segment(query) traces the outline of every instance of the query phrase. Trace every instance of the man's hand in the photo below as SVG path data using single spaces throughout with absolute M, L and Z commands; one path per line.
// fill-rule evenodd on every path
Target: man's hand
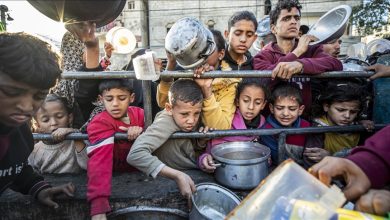
M 367 193 L 360 197 L 358 201 L 356 203 L 355 209 L 359 211 L 383 216 L 390 212 L 390 191 L 386 190 L 375 190 L 371 189 Z
M 127 132 L 128 138 L 128 140 L 134 140 L 142 133 L 143 129 L 142 127 L 136 126 L 131 126 L 127 128 L 127 127 L 120 126 L 119 129 L 123 131 Z
M 354 200 L 358 198 L 362 195 L 367 192 L 371 185 L 370 181 L 364 172 L 354 163 L 348 159 L 332 157 L 325 157 L 322 161 L 309 168 L 309 172 L 320 180 L 320 181 L 329 186 L 331 182 L 332 178 L 338 177 L 342 177 L 347 184 L 343 191 L 348 201 L 349 200 Z
M 329 156 L 330 156 L 330 153 L 326 150 L 322 148 L 318 148 L 316 147 L 314 148 L 305 148 L 305 150 L 303 154 L 305 156 L 309 159 L 313 161 L 313 162 L 317 162 L 321 161 L 324 157 Z
M 73 194 L 75 190 L 75 188 L 73 184 L 71 183 L 67 183 L 69 184 L 66 184 L 54 187 L 44 189 L 39 192 L 37 196 L 37 200 L 42 203 L 46 205 L 54 208 L 58 208 L 60 206 L 55 202 L 53 201 L 53 197 L 57 194 L 63 193 L 68 196 L 71 197 L 75 196 Z
M 381 64 L 377 64 L 364 68 L 367 70 L 374 70 L 375 72 L 375 74 L 371 76 L 370 76 L 369 80 L 372 80 L 383 77 L 390 77 L 390 66 L 388 66 Z
M 299 38 L 299 41 L 297 47 L 291 52 L 293 53 L 298 57 L 299 57 L 307 51 L 309 43 L 312 42 L 316 41 L 319 39 L 312 35 L 304 35 Z
M 278 63 L 276 67 L 273 69 L 272 74 L 272 79 L 279 78 L 284 80 L 288 80 L 291 79 L 294 74 L 297 74 L 301 72 L 303 68 L 303 64 L 297 61 L 292 61 L 294 62 L 282 62 Z

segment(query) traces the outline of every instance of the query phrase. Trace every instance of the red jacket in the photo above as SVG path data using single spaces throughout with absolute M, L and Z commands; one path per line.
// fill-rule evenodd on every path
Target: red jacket
M 106 213 L 111 211 L 108 198 L 111 194 L 111 187 L 112 171 L 135 171 L 136 169 L 132 167 L 127 163 L 126 158 L 134 141 L 120 140 L 114 140 L 114 134 L 117 132 L 124 132 L 118 128 L 121 126 L 125 127 L 136 126 L 144 127 L 144 112 L 141 108 L 129 106 L 128 110 L 128 115 L 130 119 L 130 125 L 111 117 L 107 111 L 104 111 L 95 116 L 89 124 L 87 128 L 88 135 L 91 145 L 87 147 L 87 152 L 89 157 L 87 169 L 88 176 L 87 195 L 88 200 L 91 204 L 91 215 Z

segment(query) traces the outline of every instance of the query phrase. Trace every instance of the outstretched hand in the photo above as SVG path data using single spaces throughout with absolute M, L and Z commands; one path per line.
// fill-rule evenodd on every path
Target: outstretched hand
M 59 207 L 58 203 L 57 203 L 53 201 L 53 197 L 58 194 L 65 194 L 66 196 L 73 197 L 74 195 L 75 187 L 72 183 L 68 183 L 59 186 L 48 188 L 42 190 L 38 193 L 37 197 L 38 201 L 46 205 L 54 208 L 58 208 Z
M 374 64 L 376 65 L 369 66 L 364 69 L 367 70 L 374 70 L 375 72 L 376 73 L 369 77 L 369 80 L 372 80 L 383 77 L 390 77 L 390 66 L 388 66 L 381 64 Z
M 367 192 L 371 185 L 371 183 L 366 174 L 353 162 L 347 159 L 342 158 L 330 157 L 325 157 L 322 161 L 309 168 L 309 172 L 325 184 L 329 186 L 333 178 L 339 177 L 343 178 L 347 185 L 346 186 L 343 191 L 348 201 L 349 200 L 354 200 L 358 198 L 362 195 Z

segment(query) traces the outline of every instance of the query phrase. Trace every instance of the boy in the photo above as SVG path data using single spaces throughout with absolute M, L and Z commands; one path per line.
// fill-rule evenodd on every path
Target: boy
M 139 134 L 143 131 L 144 123 L 144 111 L 140 108 L 128 105 L 134 101 L 135 96 L 132 90 L 131 85 L 127 79 L 118 79 L 114 80 L 105 80 L 100 83 L 99 88 L 100 93 L 99 98 L 103 103 L 105 110 L 95 116 L 88 125 L 87 129 L 89 140 L 91 145 L 87 147 L 87 151 L 89 158 L 87 169 L 88 177 L 87 196 L 88 200 L 91 204 L 91 213 L 92 219 L 97 219 L 104 218 L 106 213 L 111 210 L 108 199 L 111 192 L 111 185 L 112 171 L 135 171 L 135 169 L 126 163 L 126 157 L 131 147 L 132 143 Z M 128 135 L 128 140 L 114 140 L 114 133 L 126 131 Z
M 155 178 L 158 174 L 175 180 L 182 195 L 189 199 L 191 195 L 195 190 L 195 185 L 191 178 L 186 174 L 178 170 L 197 168 L 196 161 L 195 149 L 198 144 L 193 139 L 168 139 L 172 134 L 178 131 L 190 132 L 195 130 L 197 127 L 202 107 L 203 97 L 201 89 L 193 80 L 187 79 L 179 79 L 173 83 L 169 91 L 169 104 L 167 102 L 164 110 L 158 113 L 153 123 L 135 142 L 127 158 L 127 162 L 148 175 Z
M 42 203 L 52 207 L 57 208 L 59 205 L 52 200 L 55 194 L 64 193 L 73 197 L 74 186 L 69 184 L 53 187 L 46 183 L 41 176 L 37 175 L 27 161 L 29 155 L 33 149 L 34 143 L 31 131 L 28 124 L 31 119 L 42 103 L 50 88 L 54 86 L 61 73 L 59 56 L 54 52 L 48 43 L 44 42 L 33 36 L 23 33 L 8 33 L 4 32 L 0 34 L 0 106 L 2 107 L 0 111 L 0 195 L 7 187 L 24 194 L 29 194 Z
M 302 128 L 311 126 L 308 122 L 300 117 L 302 114 L 305 108 L 300 90 L 296 87 L 288 84 L 281 84 L 274 89 L 271 95 L 269 107 L 271 114 L 267 117 L 265 125 L 261 128 L 269 129 L 276 128 L 286 128 L 290 127 L 295 128 Z M 286 149 L 288 156 L 293 157 L 294 160 L 299 160 L 301 159 L 306 139 L 305 134 L 298 134 L 296 135 L 288 135 L 286 139 Z M 278 162 L 282 161 L 286 158 L 278 158 L 278 136 L 261 136 L 261 142 L 271 149 L 271 157 L 273 164 L 278 164 Z
M 311 35 L 304 35 L 297 40 L 299 36 L 301 12 L 301 4 L 296 0 L 280 0 L 275 7 L 270 13 L 270 20 L 271 30 L 276 38 L 276 42 L 267 45 L 255 56 L 253 65 L 255 70 L 272 70 L 272 79 L 278 78 L 284 80 L 290 80 L 294 74 L 316 74 L 328 71 L 340 71 L 343 69 L 342 64 L 339 60 L 323 52 L 321 44 L 311 46 L 309 43 L 318 39 Z M 308 109 L 311 103 L 311 95 L 310 78 L 299 77 L 291 80 L 301 87 L 305 104 Z
M 228 22 L 228 30 L 225 30 L 224 34 L 228 44 L 226 52 L 221 64 L 221 70 L 231 71 L 232 70 L 252 70 L 253 68 L 252 63 L 253 59 L 249 51 L 252 45 L 257 38 L 256 32 L 258 24 L 255 16 L 252 12 L 246 11 L 240 11 L 233 14 L 230 18 Z

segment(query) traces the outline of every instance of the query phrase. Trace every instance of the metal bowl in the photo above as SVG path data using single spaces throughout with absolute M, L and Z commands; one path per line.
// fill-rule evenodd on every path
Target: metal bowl
M 213 183 L 203 183 L 196 185 L 197 191 L 191 197 L 192 209 L 189 215 L 189 220 L 223 220 L 227 214 L 235 208 L 240 202 L 239 197 L 229 190 L 223 187 Z
M 342 5 L 332 9 L 322 16 L 320 18 L 314 25 L 313 24 L 307 34 L 316 36 L 320 40 L 313 42 L 311 42 L 310 45 L 314 45 L 316 44 L 329 42 L 329 41 L 340 38 L 344 33 L 347 26 L 347 22 L 351 14 L 352 10 L 350 6 L 346 5 Z
M 195 18 L 190 17 L 186 17 L 177 21 L 171 28 L 167 34 L 165 41 L 165 49 L 169 52 L 175 57 L 178 64 L 185 69 L 193 68 L 202 64 L 207 58 L 216 49 L 216 45 L 214 41 L 212 33 L 206 28 L 203 25 L 200 21 Z
M 31 5 L 43 14 L 48 17 L 56 21 L 60 21 L 66 23 L 73 23 L 77 22 L 90 21 L 95 22 L 97 27 L 101 27 L 111 22 L 117 18 L 122 11 L 126 3 L 126 0 L 96 0 L 92 1 L 86 0 L 54 0 L 50 1 L 46 0 L 27 0 Z
M 133 206 L 121 209 L 112 212 L 107 215 L 108 219 L 113 220 L 168 220 L 183 220 L 188 219 L 188 214 L 180 210 L 176 209 L 156 207 L 142 206 Z

